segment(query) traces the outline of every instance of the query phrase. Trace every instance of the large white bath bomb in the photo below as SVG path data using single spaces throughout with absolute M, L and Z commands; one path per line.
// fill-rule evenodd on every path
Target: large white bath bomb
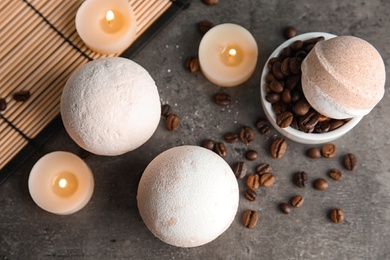
M 92 61 L 77 69 L 68 80 L 63 90 L 61 101 L 61 115 L 66 131 L 75 142 L 84 149 L 98 155 L 119 155 L 134 150 L 146 142 L 152 135 L 156 129 L 160 120 L 161 106 L 158 91 L 154 81 L 146 70 L 136 63 L 124 58 L 112 57 Z
M 238 183 L 230 167 L 220 156 L 205 148 L 194 146 L 181 146 L 167 150 L 156 157 L 146 168 L 141 178 L 138 188 L 137 201 L 140 214 L 148 229 L 158 238 L 164 242 L 179 247 L 193 247 L 203 245 L 213 240 L 223 233 L 231 224 L 237 212 L 239 199 Z

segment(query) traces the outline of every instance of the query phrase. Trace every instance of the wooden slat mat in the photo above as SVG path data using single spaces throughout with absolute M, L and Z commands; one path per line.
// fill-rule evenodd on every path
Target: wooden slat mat
M 3 178 L 5 168 L 14 168 L 15 161 L 11 167 L 6 167 L 13 158 L 29 144 L 38 145 L 36 141 L 38 136 L 59 114 L 59 105 L 62 89 L 68 78 L 75 69 L 89 61 L 104 57 L 123 55 L 119 53 L 111 55 L 102 55 L 94 52 L 85 45 L 77 34 L 74 22 L 76 13 L 83 0 L 68 0 L 64 1 L 50 0 L 0 0 L 0 98 L 6 99 L 7 107 L 5 111 L 0 112 L 0 184 Z M 136 40 L 126 52 L 126 57 L 130 57 L 175 14 L 189 5 L 189 1 L 165 0 L 128 0 L 132 6 L 137 20 Z M 30 92 L 31 96 L 26 102 L 16 102 L 13 98 L 13 94 L 21 90 Z

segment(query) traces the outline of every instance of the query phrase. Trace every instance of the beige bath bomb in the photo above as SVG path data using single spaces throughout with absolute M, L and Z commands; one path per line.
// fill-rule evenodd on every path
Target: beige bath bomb
M 239 197 L 238 183 L 230 167 L 220 156 L 205 148 L 194 146 L 181 146 L 167 150 L 156 157 L 146 168 L 141 178 L 138 188 L 137 201 L 140 214 L 148 229 L 158 238 L 164 242 L 179 247 L 194 247 L 206 244 L 221 235 L 231 224 L 237 212 Z
M 366 41 L 356 37 L 350 36 L 341 36 L 317 43 L 304 60 L 302 64 L 302 89 L 307 100 L 313 108 L 322 114 L 332 118 L 340 119 L 366 115 L 371 111 L 384 96 L 386 73 L 384 63 L 380 54 L 371 44 Z
M 82 148 L 95 154 L 112 156 L 122 154 L 135 149 L 142 145 L 152 136 L 158 125 L 160 119 L 161 107 L 158 91 L 154 81 L 147 71 L 136 63 L 124 58 L 112 57 L 92 61 L 77 69 L 71 76 L 64 87 L 61 99 L 61 115 L 66 130 L 72 139 Z

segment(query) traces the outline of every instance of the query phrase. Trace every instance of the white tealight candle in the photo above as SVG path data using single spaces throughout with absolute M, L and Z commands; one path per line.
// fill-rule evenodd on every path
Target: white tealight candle
M 231 87 L 236 86 L 246 81 L 254 72 L 257 62 L 258 50 L 256 42 L 254 38 L 249 31 L 239 25 L 227 23 L 215 26 L 204 35 L 199 46 L 199 60 L 202 71 L 206 78 L 215 84 L 226 87 Z
M 129 47 L 135 38 L 136 32 L 136 19 L 132 8 L 130 4 L 127 0 L 87 0 L 82 3 L 77 12 L 75 22 L 77 32 L 86 45 L 94 51 L 104 54 L 112 54 L 122 52 Z
M 83 208 L 89 201 L 92 195 L 94 188 L 94 179 L 91 171 L 87 165 L 80 158 L 73 154 L 68 152 L 57 151 L 48 154 L 42 157 L 33 167 L 30 174 L 28 182 L 29 190 L 33 200 L 40 207 L 49 212 L 61 215 L 71 214 Z

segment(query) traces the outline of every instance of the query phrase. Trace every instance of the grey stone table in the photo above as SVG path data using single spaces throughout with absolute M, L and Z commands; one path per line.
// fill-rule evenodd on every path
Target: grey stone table
M 248 162 L 250 169 L 263 162 L 269 163 L 276 178 L 275 186 L 258 190 L 258 201 L 248 202 L 242 194 L 245 188 L 244 180 L 240 180 L 240 205 L 235 219 L 228 230 L 209 244 L 194 248 L 179 248 L 168 245 L 155 238 L 147 229 L 139 215 L 136 204 L 137 185 L 143 170 L 152 159 L 166 149 L 183 144 L 199 145 L 204 138 L 222 141 L 225 132 L 236 131 L 245 125 L 254 126 L 257 119 L 264 116 L 259 97 L 259 81 L 262 68 L 267 58 L 276 46 L 284 41 L 281 31 L 286 25 L 295 25 L 300 33 L 314 31 L 330 32 L 339 35 L 355 35 L 367 40 L 375 46 L 382 55 L 389 75 L 390 49 L 390 37 L 388 31 L 390 27 L 390 2 L 383 0 L 341 1 L 275 1 L 253 0 L 248 1 L 222 0 L 215 7 L 206 6 L 199 0 L 193 0 L 189 8 L 181 13 L 133 59 L 148 70 L 157 83 L 162 103 L 168 103 L 181 118 L 180 129 L 175 133 L 165 129 L 163 119 L 152 138 L 144 145 L 135 151 L 116 157 L 90 156 L 85 160 L 95 175 L 95 189 L 92 199 L 86 207 L 73 215 L 59 216 L 45 212 L 32 201 L 27 186 L 29 171 L 39 158 L 52 151 L 63 150 L 78 153 L 79 149 L 64 130 L 60 131 L 0 187 L 0 259 L 238 259 L 390 259 L 390 117 L 390 94 L 388 81 L 386 85 L 387 92 L 379 105 L 350 132 L 334 142 L 339 147 L 339 155 L 332 159 L 308 159 L 304 153 L 310 146 L 288 141 L 288 152 L 283 158 L 276 160 L 269 155 L 268 148 L 270 142 L 277 134 L 274 128 L 269 136 L 257 135 L 250 147 L 258 151 L 260 155 L 256 161 Z M 228 107 L 217 106 L 212 100 L 213 95 L 221 89 L 207 81 L 200 72 L 193 74 L 186 71 L 183 64 L 188 56 L 196 55 L 201 36 L 197 29 L 197 23 L 205 18 L 217 24 L 231 22 L 245 26 L 254 36 L 259 46 L 259 57 L 256 71 L 246 83 L 235 88 L 223 89 L 234 99 Z M 322 177 L 329 179 L 329 187 L 326 191 L 317 191 L 310 186 L 303 189 L 296 188 L 291 181 L 292 174 L 300 170 L 308 171 L 312 180 Z M 348 152 L 354 152 L 358 159 L 358 169 L 352 173 L 346 171 L 342 180 L 338 183 L 327 178 L 327 171 L 334 167 L 342 168 L 341 155 Z M 288 215 L 282 214 L 277 207 L 280 202 L 288 202 L 291 197 L 301 193 L 306 199 L 302 208 L 295 209 Z M 238 142 L 229 145 L 226 160 L 231 165 L 242 159 L 247 146 Z M 240 222 L 245 209 L 258 210 L 259 221 L 254 229 L 246 229 Z M 345 212 L 345 221 L 340 224 L 333 224 L 329 219 L 329 209 L 340 206 Z

